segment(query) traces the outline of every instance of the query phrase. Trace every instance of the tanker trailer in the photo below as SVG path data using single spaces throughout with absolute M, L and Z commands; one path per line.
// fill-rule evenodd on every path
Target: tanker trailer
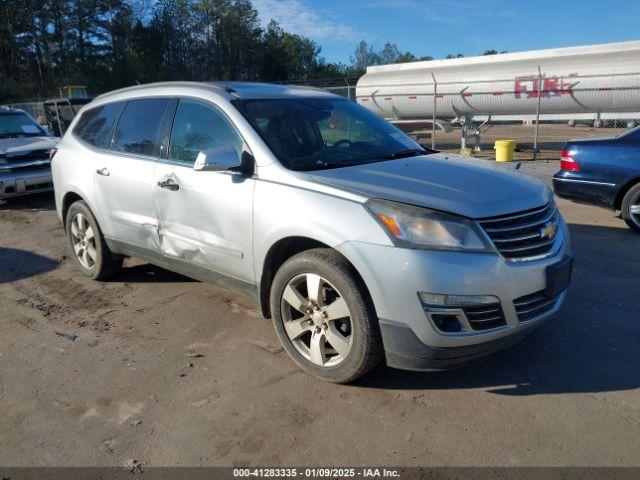
M 640 41 L 625 42 L 442 60 L 426 61 L 369 67 L 357 83 L 356 96 L 358 103 L 399 125 L 429 125 L 434 118 L 447 121 L 460 121 L 472 117 L 476 120 L 486 118 L 512 120 L 535 120 L 538 107 L 541 121 L 548 119 L 580 120 L 586 118 L 628 119 L 629 123 L 637 121 L 640 117 Z

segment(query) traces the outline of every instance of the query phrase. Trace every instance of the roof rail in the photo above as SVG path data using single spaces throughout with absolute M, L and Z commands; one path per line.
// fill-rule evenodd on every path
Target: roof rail
M 226 87 L 213 82 L 180 81 L 170 81 L 166 82 L 156 82 L 145 84 L 138 84 L 107 92 L 106 92 L 95 97 L 96 99 L 118 93 L 122 93 L 130 91 L 140 90 L 152 87 L 158 87 L 174 85 L 181 85 L 204 86 L 229 93 L 233 95 L 234 90 L 229 87 Z

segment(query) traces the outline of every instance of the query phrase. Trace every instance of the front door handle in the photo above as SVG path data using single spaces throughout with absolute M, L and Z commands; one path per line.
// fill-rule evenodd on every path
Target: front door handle
M 156 184 L 162 188 L 172 191 L 175 191 L 179 190 L 179 184 L 174 181 L 173 179 L 166 179 L 168 180 L 160 181 Z
M 109 170 L 105 167 L 102 168 L 97 170 L 96 169 L 96 173 L 103 176 L 109 176 L 110 174 Z

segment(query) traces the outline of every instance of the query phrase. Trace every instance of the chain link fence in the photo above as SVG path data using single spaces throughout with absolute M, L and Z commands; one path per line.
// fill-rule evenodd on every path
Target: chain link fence
M 45 112 L 43 102 L 39 101 L 34 102 L 13 103 L 1 105 L 4 107 L 21 109 L 30 115 L 40 123 L 46 122 L 45 116 Z
M 356 100 L 356 85 L 359 77 L 346 77 L 342 78 L 322 79 L 287 82 L 287 84 L 319 88 L 344 97 L 355 102 Z
M 506 139 L 517 141 L 516 158 L 527 159 L 558 159 L 561 151 L 567 141 L 573 138 L 591 138 L 615 136 L 637 125 L 640 120 L 640 74 L 547 76 L 538 72 L 538 75 L 522 76 L 513 79 L 482 82 L 454 82 L 434 85 L 436 92 L 442 92 L 435 95 L 436 112 L 443 110 L 456 116 L 445 118 L 448 128 L 432 130 L 431 145 L 439 150 L 460 150 L 466 154 L 491 157 L 494 153 L 493 146 L 496 140 Z M 522 113 L 513 114 L 516 110 Z

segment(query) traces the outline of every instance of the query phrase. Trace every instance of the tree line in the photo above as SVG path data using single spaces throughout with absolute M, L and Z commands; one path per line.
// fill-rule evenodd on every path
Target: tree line
M 334 80 L 359 77 L 369 65 L 426 60 L 432 57 L 417 57 L 409 52 L 400 52 L 395 44 L 387 43 L 379 52 L 363 41 L 358 44 L 348 64 L 328 62 L 321 54 L 321 48 L 317 43 L 302 35 L 286 32 L 274 21 L 263 27 L 257 12 L 248 0 L 0 0 L 0 101 L 47 97 L 55 95 L 59 86 L 66 84 L 88 85 L 90 92 L 97 93 L 139 83 L 169 80 L 237 80 L 279 82 L 303 82 L 317 79 Z

